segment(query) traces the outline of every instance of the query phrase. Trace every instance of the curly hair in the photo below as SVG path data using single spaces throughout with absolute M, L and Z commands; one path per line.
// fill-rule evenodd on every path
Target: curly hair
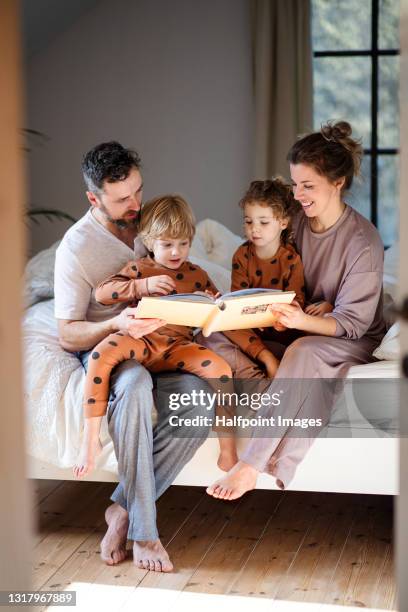
M 82 171 L 85 182 L 89 191 L 99 194 L 102 190 L 104 181 L 112 183 L 126 179 L 133 168 L 139 169 L 141 166 L 141 159 L 137 152 L 124 148 L 119 142 L 111 141 L 96 146 L 85 155 L 82 162 Z
M 281 238 L 283 244 L 294 244 L 292 224 L 292 218 L 300 209 L 300 205 L 294 198 L 291 186 L 281 177 L 279 176 L 269 180 L 257 180 L 252 182 L 244 196 L 239 202 L 239 206 L 244 209 L 245 205 L 257 203 L 271 208 L 275 217 L 279 219 L 288 219 L 288 227 L 282 231 Z
M 321 175 L 333 182 L 344 177 L 345 181 L 342 192 L 349 190 L 352 184 L 354 176 L 359 176 L 363 153 L 363 149 L 360 141 L 351 137 L 352 127 L 347 121 L 341 121 L 334 123 L 330 121 L 322 125 L 320 131 L 310 133 L 301 137 L 290 149 L 286 160 L 293 164 L 303 164 L 311 166 Z

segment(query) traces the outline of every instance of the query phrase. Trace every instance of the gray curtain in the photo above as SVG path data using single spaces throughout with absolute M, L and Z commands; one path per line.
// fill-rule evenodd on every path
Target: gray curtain
M 309 131 L 313 126 L 313 105 L 311 18 L 310 0 L 252 0 L 255 110 L 255 178 L 269 178 L 278 174 L 288 176 L 287 152 L 299 134 Z

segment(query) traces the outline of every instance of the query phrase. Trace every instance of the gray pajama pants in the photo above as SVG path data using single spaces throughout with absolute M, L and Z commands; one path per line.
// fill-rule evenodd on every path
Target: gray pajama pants
M 168 419 L 170 413 L 167 400 L 169 393 L 191 393 L 193 389 L 209 391 L 209 386 L 205 381 L 194 375 L 177 373 L 164 373 L 152 376 L 144 367 L 134 360 L 126 360 L 116 367 L 111 376 L 110 393 L 107 416 L 109 432 L 112 438 L 118 463 L 119 483 L 111 497 L 112 501 L 116 502 L 126 509 L 129 515 L 128 539 L 136 541 L 154 540 L 158 538 L 158 532 L 156 524 L 156 501 L 172 483 L 177 475 L 209 435 L 209 427 L 179 427 L 175 436 L 175 427 L 169 426 Z M 197 415 L 212 416 L 205 406 L 181 406 L 176 413 L 180 417 L 192 417 Z M 152 419 L 153 397 L 153 381 L 160 386 L 155 403 L 158 415 L 157 423 L 153 427 Z M 91 350 L 78 355 L 85 369 Z

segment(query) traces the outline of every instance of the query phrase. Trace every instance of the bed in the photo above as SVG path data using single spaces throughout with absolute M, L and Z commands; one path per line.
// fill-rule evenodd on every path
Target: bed
M 398 389 L 399 369 L 398 324 L 394 322 L 380 347 L 375 352 L 377 361 L 350 369 L 342 398 L 335 405 L 329 425 L 316 440 L 298 469 L 288 489 L 310 491 L 344 492 L 393 495 L 398 493 Z M 81 401 L 84 382 L 84 371 L 78 359 L 60 347 L 57 335 L 57 325 L 53 313 L 53 273 L 56 244 L 29 260 L 25 273 L 24 299 L 26 307 L 22 327 L 24 350 L 24 391 L 26 414 L 27 473 L 30 478 L 59 479 L 72 479 L 72 466 L 76 460 L 83 423 Z M 243 240 L 218 222 L 209 219 L 199 222 L 191 253 L 191 260 L 206 269 L 221 291 L 227 291 L 229 287 L 231 255 Z M 193 458 L 178 476 L 174 484 L 200 486 L 206 486 L 222 474 L 216 465 L 218 445 L 216 437 L 209 437 Z M 98 461 L 97 468 L 88 479 L 96 481 L 117 481 L 117 464 L 106 422 L 103 420 L 102 433 L 103 449 Z M 395 296 L 396 276 L 396 248 L 387 250 L 384 283 L 388 306 Z M 277 489 L 274 478 L 263 473 L 258 480 L 258 488 Z

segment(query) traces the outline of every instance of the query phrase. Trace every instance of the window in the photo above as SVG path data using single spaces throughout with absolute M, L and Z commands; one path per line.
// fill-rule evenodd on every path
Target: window
M 365 153 L 362 168 L 361 181 L 356 181 L 348 198 L 351 205 L 368 218 L 378 227 L 385 245 L 389 246 L 398 238 L 399 136 L 398 82 L 399 78 L 399 0 L 312 0 L 312 24 L 314 88 L 314 128 L 319 129 L 321 124 L 330 119 L 334 121 L 344 119 L 351 123 L 354 135 L 361 138 Z

